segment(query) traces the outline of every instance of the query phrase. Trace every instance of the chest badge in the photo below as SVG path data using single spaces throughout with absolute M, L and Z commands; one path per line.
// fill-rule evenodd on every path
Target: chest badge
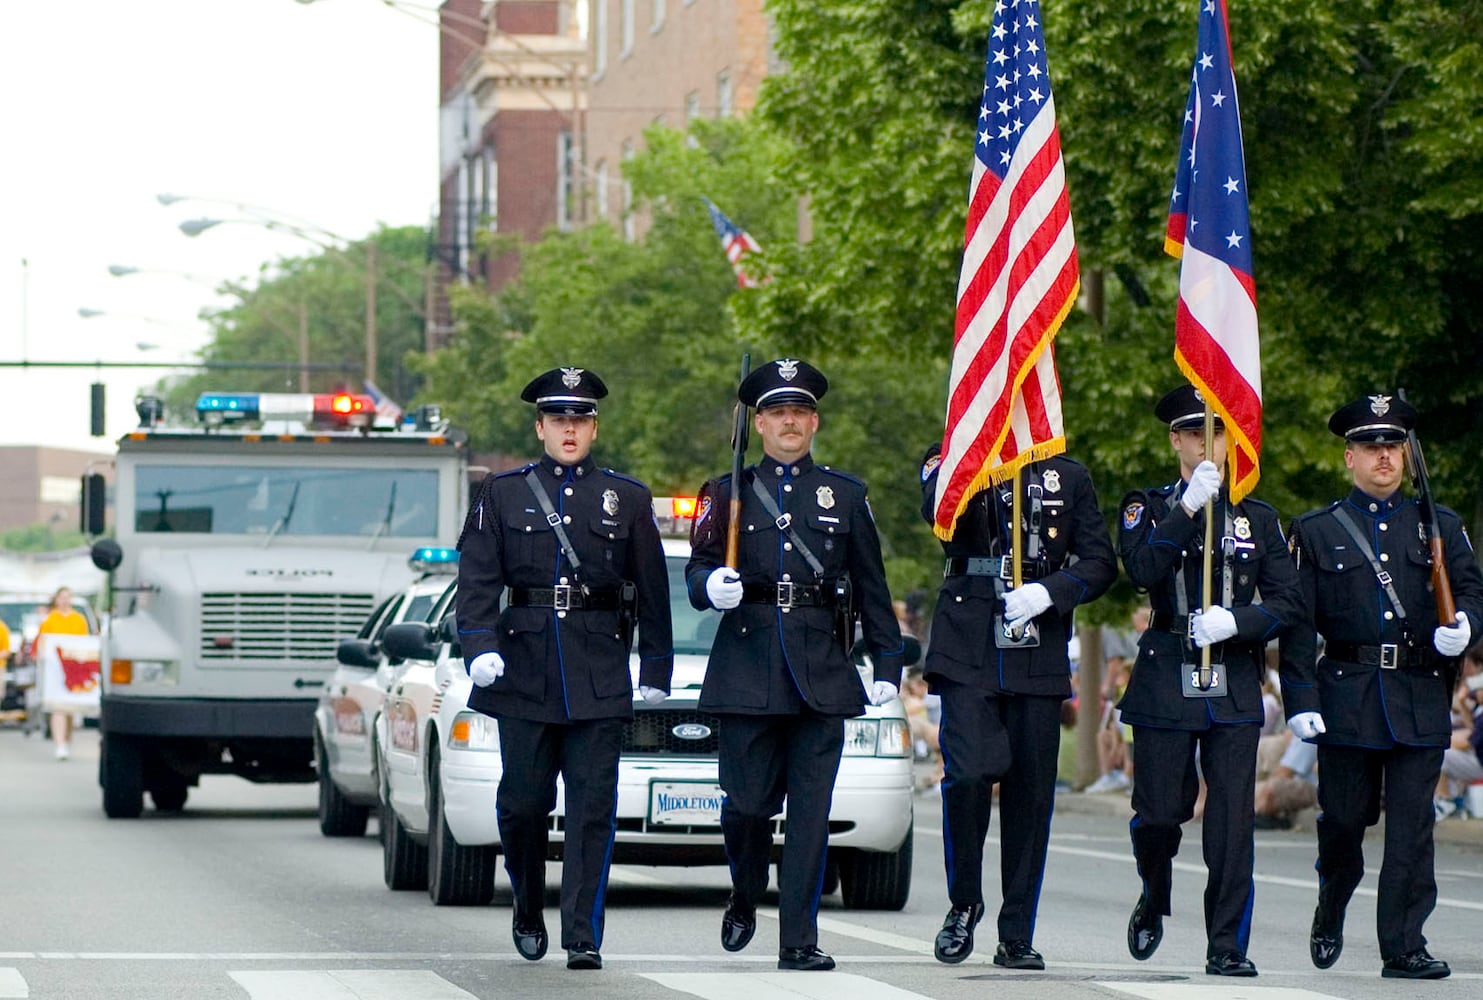
M 1249 518 L 1242 516 L 1233 519 L 1233 530 L 1236 538 L 1243 540 L 1248 540 L 1251 536 L 1251 527 Z
M 819 486 L 816 492 L 816 497 L 818 505 L 821 509 L 832 509 L 835 505 L 835 500 L 833 490 L 828 486 Z
M 1056 493 L 1060 491 L 1061 487 L 1060 479 L 1058 471 L 1054 470 L 1047 470 L 1043 476 L 1043 486 L 1045 491 L 1051 493 Z
M 603 491 L 602 498 L 602 509 L 610 516 L 614 516 L 618 513 L 619 507 L 619 499 L 617 493 L 611 489 Z

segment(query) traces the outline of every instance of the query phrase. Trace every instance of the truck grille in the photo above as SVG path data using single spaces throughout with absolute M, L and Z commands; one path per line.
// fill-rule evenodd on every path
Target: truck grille
M 375 606 L 372 594 L 242 593 L 204 593 L 202 597 L 199 657 L 204 661 L 272 660 L 285 661 L 334 661 L 338 640 L 358 632 Z
M 669 709 L 647 710 L 638 709 L 624 727 L 622 754 L 626 756 L 673 756 L 715 758 L 718 754 L 718 735 L 720 722 L 717 716 L 694 709 Z M 677 727 L 698 725 L 708 729 L 710 733 L 698 739 L 681 738 L 674 733 Z

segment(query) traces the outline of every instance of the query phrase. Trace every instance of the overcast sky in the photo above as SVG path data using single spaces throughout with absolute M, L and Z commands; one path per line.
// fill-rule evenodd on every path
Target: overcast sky
M 354 240 L 378 225 L 427 224 L 437 200 L 437 29 L 405 13 L 436 6 L 431 0 L 316 0 L 2 0 L 0 9 L 0 360 L 153 361 L 186 358 L 206 340 L 198 311 L 214 304 L 212 281 L 254 276 L 263 262 L 314 252 L 312 244 L 247 223 L 223 225 L 192 240 L 176 227 L 194 217 L 245 218 L 234 203 L 260 207 Z M 105 451 L 133 424 L 133 397 L 163 372 L 0 368 L 0 445 L 35 444 Z M 109 386 L 107 439 L 88 436 L 88 385 L 100 376 Z M 164 208 L 155 198 L 162 191 L 200 198 Z M 139 275 L 111 277 L 109 265 L 137 266 Z M 78 309 L 103 310 L 107 315 L 83 319 Z

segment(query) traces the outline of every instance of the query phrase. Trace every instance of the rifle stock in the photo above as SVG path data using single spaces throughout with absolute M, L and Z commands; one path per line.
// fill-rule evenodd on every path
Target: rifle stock
M 1456 608 L 1446 561 L 1446 553 L 1430 485 L 1428 472 L 1418 436 L 1414 428 L 1407 432 L 1406 463 L 1417 494 L 1422 526 L 1425 533 L 1430 553 L 1431 577 L 1438 620 L 1441 625 L 1450 626 L 1456 624 Z M 1397 398 L 1407 403 L 1404 389 L 1397 389 Z
M 738 399 L 735 405 L 732 444 L 733 455 L 728 506 L 728 517 L 724 559 L 727 566 L 738 569 L 739 524 L 741 517 L 741 482 L 747 445 L 749 408 Z M 746 379 L 750 370 L 750 354 L 745 352 L 742 359 L 739 384 Z

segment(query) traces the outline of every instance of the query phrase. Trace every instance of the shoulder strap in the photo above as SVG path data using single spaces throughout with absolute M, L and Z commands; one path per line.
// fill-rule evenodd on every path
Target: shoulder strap
M 555 510 L 549 497 L 540 482 L 535 469 L 531 469 L 525 476 L 525 480 L 542 511 L 547 522 L 555 533 L 561 549 L 572 569 L 574 576 L 580 571 L 581 561 L 573 547 L 560 516 Z
M 822 580 L 824 576 L 823 566 L 793 528 L 791 514 L 782 513 L 776 502 L 761 483 L 755 474 L 752 478 L 753 491 L 758 497 L 767 513 L 773 520 L 776 526 L 786 535 L 814 573 L 817 580 Z
M 1354 541 L 1369 562 L 1377 578 L 1394 608 L 1397 615 L 1404 623 L 1406 612 L 1393 586 L 1392 577 L 1381 565 L 1374 555 L 1371 545 L 1351 516 L 1340 506 L 1333 509 L 1335 517 Z

